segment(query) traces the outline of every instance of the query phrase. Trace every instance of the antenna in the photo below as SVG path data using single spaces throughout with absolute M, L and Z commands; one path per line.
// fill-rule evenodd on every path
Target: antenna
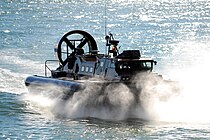
M 105 2 L 104 7 L 105 7 L 104 12 L 104 25 L 105 31 L 104 29 L 105 37 L 108 37 L 107 36 L 107 10 L 106 12 L 107 8 L 107 0 L 103 1 Z M 107 46 L 106 44 L 105 51 L 106 53 L 107 51 Z M 105 39 L 108 41 L 108 39 L 106 38 Z M 107 44 L 108 44 L 108 43 L 107 42 Z
M 105 37 L 107 34 L 107 10 L 106 12 L 107 8 L 107 0 L 105 0 L 105 4 L 104 7 L 105 5 L 104 14 L 104 21 L 105 33 Z

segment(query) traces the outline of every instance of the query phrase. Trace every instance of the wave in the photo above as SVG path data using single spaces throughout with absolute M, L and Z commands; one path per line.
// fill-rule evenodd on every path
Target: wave
M 12 70 L 4 69 L 0 68 L 0 92 L 7 92 L 19 94 L 25 92 L 26 92 L 25 86 L 24 84 L 24 80 L 26 75 L 19 73 L 15 73 L 10 71 Z
M 25 87 L 24 82 L 25 78 L 29 75 L 36 74 L 43 75 L 44 73 L 44 63 L 41 63 L 37 61 L 33 61 L 29 59 L 27 59 L 21 58 L 19 51 L 20 50 L 17 50 L 13 49 L 13 51 L 6 49 L 7 50 L 2 50 L 0 54 L 1 55 L 0 66 L 0 92 L 7 92 L 19 94 L 27 91 Z

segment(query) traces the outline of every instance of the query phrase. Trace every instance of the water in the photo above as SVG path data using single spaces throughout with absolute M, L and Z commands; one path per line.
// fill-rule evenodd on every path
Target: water
M 24 85 L 24 79 L 29 75 L 35 74 L 44 75 L 44 61 L 47 59 L 54 59 L 54 55 L 53 48 L 65 32 L 76 29 L 84 30 L 90 33 L 96 40 L 101 52 L 105 51 L 105 42 L 104 37 L 105 27 L 104 12 L 105 6 L 104 1 L 100 0 L 73 1 L 58 0 L 50 1 L 45 0 L 27 1 L 23 0 L 17 1 L 4 0 L 0 2 L 0 76 L 0 135 L 1 139 L 210 139 L 210 129 L 209 94 L 210 90 L 208 85 L 210 76 L 209 72 L 210 68 L 208 64 L 210 49 L 210 1 L 206 0 L 187 0 L 179 1 L 159 0 L 155 1 L 151 0 L 146 1 L 130 0 L 113 1 L 106 0 L 107 14 L 107 32 L 111 31 L 120 42 L 121 50 L 126 49 L 140 49 L 143 56 L 151 57 L 158 61 L 155 71 L 162 74 L 164 78 L 168 78 L 179 81 L 184 88 L 179 95 L 177 91 L 172 92 L 168 88 L 161 85 L 157 89 L 155 93 L 147 91 L 143 99 L 146 115 L 139 110 L 133 110 L 136 114 L 137 118 L 133 119 L 124 114 L 124 110 L 118 110 L 121 116 L 119 117 L 117 113 L 104 110 L 96 107 L 88 108 L 84 108 L 83 102 L 79 101 L 65 103 L 60 101 L 57 94 L 45 93 L 37 93 L 35 96 L 28 92 Z M 119 90 L 120 95 L 125 97 L 126 90 Z M 120 106 L 126 109 L 126 104 L 120 102 Z M 165 100 L 161 100 L 161 95 L 168 96 Z M 147 87 L 151 87 L 148 83 Z M 84 100 L 86 104 L 88 100 Z

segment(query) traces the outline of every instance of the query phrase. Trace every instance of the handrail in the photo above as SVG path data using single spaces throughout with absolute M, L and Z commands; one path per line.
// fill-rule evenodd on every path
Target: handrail
M 47 66 L 47 62 L 59 62 L 59 60 L 46 60 L 45 63 L 45 76 L 47 76 L 47 71 L 48 69 L 51 73 L 52 71 L 48 65 Z

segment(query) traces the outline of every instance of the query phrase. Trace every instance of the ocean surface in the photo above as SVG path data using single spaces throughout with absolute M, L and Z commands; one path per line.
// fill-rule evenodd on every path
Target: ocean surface
M 210 57 L 210 0 L 35 0 L 31 1 L 23 0 L 0 0 L 0 131 L 0 139 L 111 139 L 210 139 L 210 90 L 209 86 L 210 74 L 210 67 L 209 63 Z M 110 32 L 114 35 L 115 39 L 120 40 L 120 51 L 127 49 L 140 49 L 142 56 L 151 57 L 158 62 L 154 70 L 157 73 L 162 74 L 164 78 L 178 81 L 181 86 L 181 91 L 174 90 L 163 85 L 152 92 L 143 93 L 142 99 L 143 105 L 138 108 L 129 110 L 136 115 L 130 119 L 127 106 L 130 104 L 131 93 L 125 88 L 118 87 L 113 94 L 114 100 L 118 106 L 110 111 L 103 107 L 91 106 L 89 100 L 95 89 L 92 88 L 87 95 L 71 100 L 63 102 L 60 98 L 60 94 L 47 92 L 32 94 L 28 91 L 24 84 L 25 78 L 30 75 L 44 75 L 44 62 L 48 59 L 55 59 L 54 48 L 64 33 L 77 29 L 88 31 L 95 38 L 101 53 L 105 53 L 105 34 Z M 149 88 L 153 86 L 149 82 L 144 85 Z

